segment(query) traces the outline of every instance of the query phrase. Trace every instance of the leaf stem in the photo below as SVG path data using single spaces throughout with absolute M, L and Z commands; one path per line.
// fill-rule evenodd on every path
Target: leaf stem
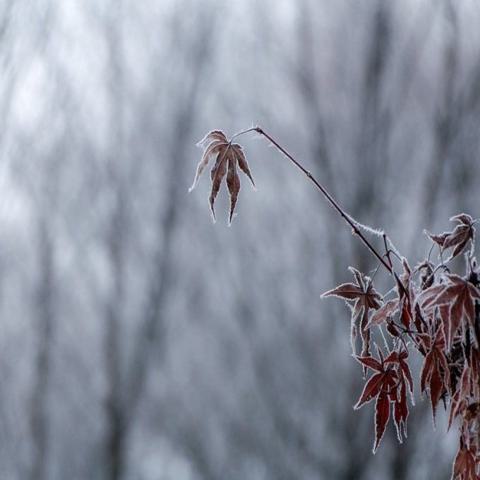
M 251 127 L 251 128 L 244 130 L 241 131 L 236 133 L 230 138 L 230 142 L 229 143 L 231 144 L 234 138 L 235 138 L 242 135 L 253 131 L 257 131 L 257 128 L 259 127 Z

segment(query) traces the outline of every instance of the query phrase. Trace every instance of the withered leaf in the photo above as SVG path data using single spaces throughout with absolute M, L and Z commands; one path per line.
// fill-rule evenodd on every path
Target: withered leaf
M 390 398 L 386 393 L 382 392 L 378 397 L 376 402 L 375 409 L 375 441 L 373 451 L 374 454 L 377 450 L 383 436 L 390 416 Z
M 378 349 L 379 360 L 371 356 L 356 356 L 357 360 L 365 367 L 374 371 L 366 383 L 358 401 L 354 407 L 356 410 L 375 398 L 375 439 L 373 451 L 377 450 L 386 428 L 390 415 L 390 408 L 393 407 L 393 420 L 397 431 L 397 435 L 400 442 L 406 437 L 409 412 L 407 401 L 407 389 L 413 394 L 413 381 L 409 367 L 407 363 L 408 350 L 391 351 L 384 359 L 380 349 Z
M 444 328 L 447 348 L 450 348 L 454 337 L 461 324 L 462 319 L 465 318 L 470 325 L 474 328 L 475 316 L 475 300 L 480 299 L 480 291 L 476 287 L 466 280 L 459 276 L 454 274 L 450 274 L 446 276 L 449 282 L 438 291 L 435 287 L 430 287 L 431 292 L 437 291 L 436 296 L 430 296 L 429 300 L 425 301 L 424 308 L 440 307 L 440 314 Z M 448 305 L 449 308 L 442 312 L 441 306 Z
M 473 245 L 475 234 L 474 222 L 475 222 L 471 216 L 463 213 L 450 218 L 450 220 L 459 223 L 452 232 L 446 232 L 436 235 L 426 232 L 433 242 L 437 243 L 440 247 L 442 251 L 451 248 L 453 249 L 450 256 L 449 260 L 454 258 L 464 251 L 468 244 Z
M 452 476 L 452 480 L 476 480 L 479 478 L 476 473 L 476 460 L 477 454 L 474 448 L 469 449 L 464 446 L 459 449 L 456 456 L 453 467 Z
M 346 283 L 324 293 L 321 297 L 332 296 L 342 298 L 348 302 L 352 302 L 352 315 L 351 319 L 352 325 L 352 336 L 351 340 L 353 349 L 355 341 L 357 328 L 356 323 L 359 318 L 359 328 L 362 340 L 362 355 L 367 357 L 369 353 L 370 335 L 369 314 L 370 310 L 376 310 L 381 307 L 382 297 L 374 288 L 371 279 L 352 267 L 349 268 L 355 279 L 355 283 Z
M 388 320 L 397 312 L 399 307 L 398 303 L 398 299 L 394 299 L 388 301 L 379 309 L 373 314 L 370 320 L 370 325 L 380 325 Z
M 250 171 L 242 147 L 238 144 L 230 142 L 221 130 L 215 130 L 210 132 L 197 144 L 205 149 L 198 165 L 193 183 L 189 191 L 194 190 L 199 178 L 208 164 L 211 158 L 215 159 L 214 165 L 211 171 L 211 180 L 212 184 L 209 199 L 210 208 L 214 219 L 215 219 L 214 203 L 221 186 L 223 180 L 226 175 L 226 182 L 230 198 L 230 204 L 229 223 L 231 223 L 234 213 L 240 187 L 240 180 L 237 169 L 237 165 L 247 176 L 254 186 L 254 182 Z
M 424 360 L 421 373 L 421 391 L 424 392 L 428 386 L 432 410 L 433 420 L 435 424 L 436 407 L 444 392 L 448 391 L 450 383 L 450 371 L 444 351 L 445 347 L 445 341 L 442 329 L 439 328 L 436 333 L 432 342 L 431 337 L 421 337 L 425 344 L 427 353 Z

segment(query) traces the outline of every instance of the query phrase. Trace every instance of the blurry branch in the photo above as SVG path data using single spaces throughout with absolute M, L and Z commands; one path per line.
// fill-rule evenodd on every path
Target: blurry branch
M 3 71 L 2 78 L 4 91 L 0 103 L 0 150 L 2 145 L 2 140 L 5 134 L 6 127 L 8 123 L 7 119 L 10 108 L 12 102 L 13 92 L 15 84 L 15 76 L 11 70 L 8 75 L 7 72 L 11 59 L 11 51 L 9 51 L 9 45 L 12 44 L 8 40 L 9 29 L 12 19 L 12 14 L 14 2 L 13 0 L 6 0 L 0 13 L 0 67 Z
M 47 2 L 47 6 L 43 11 L 43 16 L 36 24 L 41 27 L 32 33 L 29 28 L 27 35 L 22 29 L 26 25 L 18 21 L 15 15 L 17 9 L 25 8 L 27 3 L 20 0 L 1 0 L 0 5 L 0 69 L 2 73 L 0 80 L 3 84 L 3 91 L 0 100 L 0 149 L 3 139 L 13 123 L 9 117 L 10 109 L 15 97 L 15 91 L 21 83 L 17 81 L 21 75 L 35 59 L 37 55 L 41 55 L 49 43 L 56 14 L 53 2 Z M 16 50 L 16 39 L 29 38 L 33 51 L 20 51 L 20 55 Z
M 32 459 L 29 477 L 33 480 L 43 480 L 49 478 L 50 434 L 50 414 L 49 396 L 51 381 L 52 360 L 53 348 L 53 332 L 55 325 L 55 309 L 58 301 L 56 297 L 54 230 L 55 209 L 58 199 L 59 172 L 57 163 L 59 159 L 58 143 L 53 139 L 53 144 L 43 159 L 45 163 L 42 171 L 38 178 L 33 179 L 30 191 L 34 195 L 36 208 L 36 224 L 38 276 L 36 280 L 33 316 L 36 336 L 36 347 L 34 365 L 34 380 L 31 400 L 30 423 L 32 439 Z M 45 32 L 37 46 L 40 54 L 49 66 L 47 61 L 51 55 L 49 42 L 50 38 Z M 48 8 L 43 19 L 45 31 L 51 30 L 54 23 L 53 9 Z
M 105 305 L 106 328 L 104 334 L 104 349 L 106 369 L 107 389 L 105 401 L 106 426 L 105 451 L 106 479 L 111 480 L 119 480 L 123 478 L 126 465 L 126 432 L 128 416 L 124 406 L 125 393 L 122 382 L 122 350 L 123 316 L 126 286 L 126 256 L 129 214 L 128 209 L 128 181 L 125 171 L 125 154 L 126 144 L 124 136 L 125 104 L 125 64 L 123 29 L 124 5 L 122 0 L 118 0 L 110 11 L 105 26 L 106 43 L 108 48 L 110 64 L 108 69 L 110 142 L 107 163 L 107 182 L 112 201 L 109 224 L 107 225 L 106 240 L 107 254 L 111 270 L 112 285 L 110 297 Z
M 145 308 L 140 312 L 138 337 L 134 339 L 132 356 L 127 363 L 122 352 L 124 338 L 122 324 L 126 290 L 126 263 L 129 226 L 132 222 L 129 210 L 131 197 L 130 175 L 126 170 L 126 151 L 127 145 L 124 126 L 127 73 L 125 66 L 124 39 L 121 20 L 124 16 L 121 3 L 117 3 L 113 14 L 106 27 L 107 42 L 110 54 L 110 122 L 112 134 L 108 172 L 108 180 L 113 201 L 106 241 L 113 282 L 111 295 L 105 306 L 106 325 L 104 346 L 108 383 L 108 391 L 105 403 L 107 426 L 105 442 L 107 474 L 108 480 L 118 480 L 124 477 L 127 460 L 127 444 L 139 402 L 143 398 L 148 372 L 151 351 L 154 344 L 162 353 L 165 348 L 165 327 L 162 312 L 169 286 L 173 267 L 171 253 L 181 197 L 184 193 L 184 187 L 180 182 L 186 158 L 187 149 L 198 113 L 200 97 L 213 44 L 214 27 L 217 16 L 212 10 L 203 12 L 204 21 L 199 23 L 199 30 L 192 32 L 190 49 L 192 54 L 188 75 L 184 79 L 190 83 L 185 96 L 171 116 L 172 136 L 169 150 L 170 158 L 168 177 L 169 181 L 163 208 L 159 208 L 156 230 L 156 249 L 150 262 L 152 276 L 148 279 Z
M 407 39 L 403 48 L 403 53 L 405 58 L 401 65 L 399 74 L 400 82 L 399 86 L 400 90 L 394 107 L 395 115 L 397 118 L 404 113 L 409 102 L 407 101 L 418 77 L 417 73 L 419 69 L 426 44 L 430 37 L 432 29 L 435 24 L 435 19 L 441 9 L 440 2 L 424 2 L 424 7 L 419 11 L 414 19 L 412 29 Z
M 180 181 L 185 164 L 188 141 L 192 135 L 194 123 L 198 115 L 199 101 L 206 78 L 206 69 L 214 44 L 218 12 L 209 11 L 202 14 L 203 22 L 199 22 L 199 30 L 192 41 L 193 45 L 191 68 L 189 75 L 191 77 L 189 89 L 186 94 L 173 121 L 173 137 L 171 141 L 169 182 L 163 211 L 159 208 L 159 217 L 157 225 L 158 243 L 152 262 L 153 269 L 147 294 L 145 307 L 140 318 L 142 322 L 134 350 L 128 378 L 129 409 L 132 415 L 145 388 L 151 349 L 154 344 L 161 353 L 165 351 L 165 320 L 162 316 L 162 310 L 169 288 L 172 271 L 172 258 L 173 238 L 178 218 L 178 206 L 184 193 L 184 186 Z
M 314 38 L 313 11 L 309 0 L 303 0 L 299 2 L 298 11 L 299 18 L 296 29 L 298 49 L 295 56 L 296 60 L 289 72 L 293 72 L 293 80 L 298 90 L 306 117 L 307 125 L 313 126 L 314 136 L 310 139 L 311 153 L 323 176 L 334 193 L 337 191 L 331 156 L 328 146 L 328 140 L 320 100 L 321 96 L 318 90 L 318 79 L 315 72 L 317 61 L 313 52 Z M 328 229 L 327 236 L 328 247 L 333 256 L 332 267 L 335 280 L 341 276 L 340 267 L 340 249 L 335 248 L 338 239 L 332 230 Z
M 380 0 L 376 3 L 373 13 L 371 32 L 367 42 L 365 69 L 363 73 L 363 91 L 361 104 L 359 142 L 359 154 L 357 160 L 357 167 L 359 171 L 375 171 L 377 175 L 358 175 L 358 184 L 355 205 L 363 205 L 378 222 L 378 212 L 374 211 L 384 197 L 385 181 L 391 157 L 388 150 L 388 146 L 392 129 L 392 116 L 389 109 L 382 100 L 387 82 L 387 75 L 390 64 L 392 47 L 392 30 L 391 5 L 387 2 Z
M 302 0 L 299 4 L 299 20 L 297 24 L 298 48 L 296 54 L 296 61 L 291 70 L 294 76 L 294 80 L 297 86 L 307 117 L 308 123 L 313 126 L 315 134 L 315 138 L 312 150 L 314 157 L 327 181 L 331 188 L 335 191 L 334 181 L 330 155 L 328 149 L 328 141 L 320 101 L 320 95 L 318 89 L 318 79 L 315 73 L 315 66 L 317 62 L 313 49 L 314 41 L 314 27 L 312 23 L 313 12 L 307 6 L 309 4 L 308 0 Z
M 0 42 L 4 43 L 5 39 L 7 30 L 11 20 L 12 10 L 13 10 L 14 0 L 4 0 L 2 8 L 0 11 Z
M 450 31 L 446 37 L 447 44 L 445 48 L 443 65 L 444 69 L 444 83 L 441 101 L 434 115 L 433 122 L 433 152 L 431 156 L 430 164 L 426 171 L 427 175 L 423 192 L 423 198 L 421 202 L 423 206 L 423 217 L 419 218 L 421 225 L 429 227 L 433 221 L 438 204 L 438 198 L 446 164 L 451 153 L 451 148 L 454 138 L 460 127 L 461 113 L 455 92 L 455 81 L 457 77 L 459 65 L 459 38 L 460 32 L 458 24 L 458 14 L 455 7 L 450 0 L 444 0 L 445 15 Z
M 38 227 L 38 245 L 39 277 L 36 287 L 35 317 L 37 340 L 33 393 L 31 401 L 31 428 L 33 448 L 33 458 L 30 476 L 31 480 L 43 480 L 48 478 L 49 452 L 49 429 L 50 421 L 49 416 L 48 395 L 50 379 L 52 348 L 52 333 L 54 318 L 54 267 L 52 235 L 51 228 L 46 217 L 48 210 L 39 212 Z

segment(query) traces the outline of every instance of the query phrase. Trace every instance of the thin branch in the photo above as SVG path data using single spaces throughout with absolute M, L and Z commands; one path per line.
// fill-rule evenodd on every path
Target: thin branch
M 238 133 L 233 136 L 236 137 L 248 132 L 255 131 L 266 138 L 298 168 L 303 172 L 306 176 L 317 188 L 323 195 L 327 201 L 337 212 L 352 229 L 353 233 L 357 235 L 366 247 L 380 262 L 390 274 L 394 277 L 403 293 L 407 294 L 406 290 L 397 274 L 393 268 L 375 248 L 365 236 L 358 227 L 355 220 L 349 215 L 345 211 L 323 185 L 297 160 L 270 135 L 259 126 L 257 126 Z

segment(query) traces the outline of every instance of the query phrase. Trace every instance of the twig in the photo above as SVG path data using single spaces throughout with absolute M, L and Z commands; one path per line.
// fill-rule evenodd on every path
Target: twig
M 357 235 L 366 247 L 380 262 L 387 271 L 393 276 L 404 294 L 408 293 L 394 269 L 392 265 L 389 264 L 364 235 L 357 226 L 354 219 L 345 212 L 345 211 L 328 191 L 312 174 L 270 135 L 259 126 L 256 126 L 238 133 L 231 138 L 253 131 L 255 131 L 266 138 L 298 168 L 303 172 L 306 176 L 320 191 L 329 204 L 335 209 L 344 220 L 352 229 L 353 233 Z

